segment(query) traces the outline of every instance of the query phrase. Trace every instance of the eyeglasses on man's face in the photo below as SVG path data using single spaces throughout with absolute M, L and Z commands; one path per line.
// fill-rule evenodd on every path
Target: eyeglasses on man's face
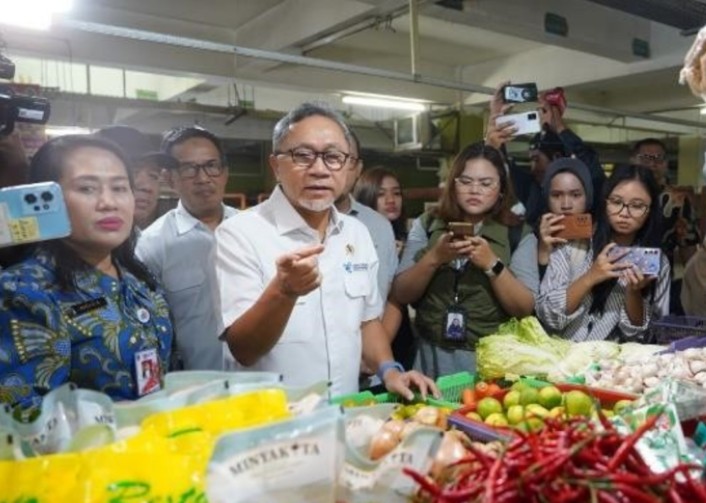
M 485 194 L 490 192 L 497 188 L 499 184 L 498 180 L 491 178 L 484 178 L 476 179 L 465 176 L 461 176 L 454 179 L 457 190 L 464 192 L 470 192 L 475 187 L 479 193 Z
M 194 178 L 198 176 L 199 171 L 203 170 L 208 177 L 218 177 L 224 172 L 225 168 L 220 160 L 213 159 L 203 163 L 191 163 L 187 162 L 179 164 L 178 171 L 181 178 L 187 179 Z
M 612 197 L 607 199 L 607 210 L 609 214 L 614 215 L 621 213 L 624 208 L 627 208 L 628 215 L 634 218 L 639 218 L 645 215 L 651 206 L 643 201 L 634 201 L 626 202 L 619 198 Z
M 332 171 L 338 171 L 344 168 L 350 159 L 354 161 L 350 163 L 350 168 L 354 168 L 358 159 L 353 157 L 349 154 L 336 150 L 317 151 L 309 148 L 296 148 L 285 151 L 275 153 L 276 156 L 284 156 L 289 155 L 296 167 L 307 169 L 314 165 L 317 159 L 321 158 L 326 167 Z
M 661 163 L 666 161 L 666 154 L 655 154 L 643 153 L 636 156 L 639 161 L 645 164 L 654 164 Z

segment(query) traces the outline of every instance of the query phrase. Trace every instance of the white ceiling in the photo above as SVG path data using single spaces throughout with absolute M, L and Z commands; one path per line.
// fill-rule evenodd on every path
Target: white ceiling
M 694 37 L 683 37 L 677 29 L 582 0 L 465 0 L 462 11 L 445 8 L 430 0 L 420 2 L 417 73 L 425 83 L 415 83 L 411 77 L 409 1 L 403 0 L 76 0 L 74 10 L 48 33 L 37 33 L 9 27 L 0 28 L 9 54 L 29 55 L 151 72 L 196 77 L 201 85 L 180 97 L 205 103 L 226 105 L 226 89 L 234 82 L 251 89 L 256 108 L 283 110 L 308 97 L 336 101 L 344 91 L 412 97 L 452 105 L 486 102 L 489 95 L 468 90 L 488 90 L 507 78 L 520 82 L 536 81 L 541 88 L 565 86 L 572 107 L 568 118 L 593 123 L 613 123 L 625 114 L 659 113 L 688 122 L 680 125 L 651 124 L 655 129 L 678 133 L 699 132 L 698 101 L 676 82 L 682 58 Z M 405 74 L 407 81 L 293 64 L 89 32 L 75 24 L 79 21 L 95 25 L 125 28 L 299 56 Z M 101 118 L 112 115 L 126 121 L 132 116 L 148 129 L 149 117 L 158 117 L 160 111 L 120 111 L 121 104 L 113 102 Z M 566 17 L 570 29 L 567 38 L 544 33 L 544 16 L 548 11 Z M 650 42 L 651 56 L 647 60 L 631 54 L 634 37 Z M 601 108 L 597 114 L 581 111 L 582 105 Z M 439 79 L 444 85 L 430 85 L 426 79 Z M 466 87 L 465 91 L 450 88 L 455 84 Z M 356 116 L 365 116 L 365 111 L 352 110 Z M 630 117 L 622 123 L 630 126 Z

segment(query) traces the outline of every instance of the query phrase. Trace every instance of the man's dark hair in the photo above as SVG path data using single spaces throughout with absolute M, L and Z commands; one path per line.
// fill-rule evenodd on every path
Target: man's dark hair
M 133 188 L 133 179 L 128 160 L 122 150 L 113 142 L 91 135 L 67 135 L 50 140 L 41 147 L 33 157 L 29 170 L 29 183 L 34 183 L 51 181 L 59 182 L 68 156 L 80 148 L 94 148 L 111 152 L 125 165 L 130 187 Z M 57 282 L 63 290 L 74 290 L 78 288 L 76 281 L 76 272 L 90 270 L 91 266 L 80 258 L 78 254 L 61 239 L 57 239 L 39 243 L 31 249 L 45 249 L 55 261 L 55 271 Z M 133 223 L 129 238 L 111 252 L 112 259 L 150 287 L 151 291 L 157 288 L 157 282 L 147 268 L 135 255 L 135 247 L 137 236 Z
M 352 137 L 351 132 L 345 121 L 339 112 L 326 103 L 312 102 L 305 102 L 293 109 L 277 122 L 273 130 L 272 141 L 273 151 L 278 152 L 281 145 L 288 134 L 291 126 L 309 117 L 316 116 L 320 116 L 325 117 L 337 123 L 342 130 L 347 141 L 350 145 Z
M 225 152 L 221 140 L 211 132 L 200 126 L 180 126 L 167 131 L 163 134 L 161 146 L 161 150 L 167 154 L 172 155 L 172 151 L 175 146 L 194 138 L 203 138 L 209 140 L 217 149 L 222 162 L 225 164 Z
M 666 144 L 665 146 L 664 142 L 656 138 L 651 137 L 649 138 L 642 139 L 633 144 L 631 152 L 631 156 L 634 156 L 638 154 L 640 150 L 643 146 L 660 146 L 665 153 L 667 152 Z

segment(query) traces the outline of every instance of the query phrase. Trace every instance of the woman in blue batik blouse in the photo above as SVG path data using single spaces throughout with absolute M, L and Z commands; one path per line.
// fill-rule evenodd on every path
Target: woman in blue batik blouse
M 135 230 L 133 225 L 134 203 L 131 174 L 125 156 L 116 145 L 96 137 L 75 135 L 57 138 L 44 145 L 33 158 L 30 168 L 30 182 L 56 181 L 60 184 L 65 198 L 72 230 L 67 238 L 38 243 L 27 258 L 0 274 L 0 402 L 27 407 L 39 405 L 44 394 L 66 382 L 104 392 L 116 400 L 134 399 L 160 388 L 160 379 L 152 379 L 152 374 L 162 376 L 167 367 L 173 336 L 168 307 L 161 290 L 147 268 L 134 256 Z M 144 369 L 152 369 L 148 377 Z

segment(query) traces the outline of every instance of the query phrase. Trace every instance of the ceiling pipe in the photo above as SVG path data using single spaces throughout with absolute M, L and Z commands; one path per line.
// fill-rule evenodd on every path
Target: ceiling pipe
M 342 72 L 359 74 L 388 79 L 423 84 L 435 87 L 488 95 L 494 95 L 494 88 L 474 84 L 457 82 L 420 75 L 381 69 L 277 52 L 250 48 L 158 33 L 149 31 L 121 27 L 99 23 L 71 20 L 66 20 L 60 23 L 64 28 L 105 35 L 220 53 L 233 54 L 248 57 Z M 608 108 L 572 102 L 571 108 L 616 117 L 627 117 L 668 124 L 672 124 L 706 130 L 706 124 L 696 121 L 666 117 L 617 109 Z
M 418 19 L 418 4 L 417 0 L 408 0 L 409 4 L 410 49 L 410 54 L 411 64 L 410 66 L 412 76 L 418 76 L 419 43 L 419 38 L 418 34 L 419 30 Z

